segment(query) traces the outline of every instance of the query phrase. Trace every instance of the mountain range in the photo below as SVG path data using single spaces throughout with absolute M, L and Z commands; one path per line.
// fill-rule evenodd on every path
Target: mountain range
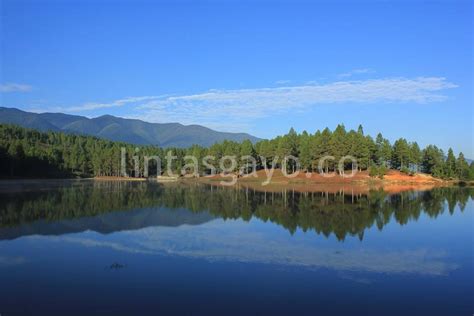
M 23 111 L 15 108 L 0 107 L 0 123 L 13 124 L 42 131 L 57 131 L 77 134 L 90 135 L 114 141 L 120 141 L 140 145 L 154 145 L 162 147 L 188 147 L 194 144 L 205 146 L 210 146 L 215 143 L 225 140 L 230 140 L 240 142 L 247 139 L 253 142 L 255 142 L 261 139 L 245 133 L 219 132 L 200 125 L 183 125 L 179 123 L 150 123 L 135 119 L 128 119 L 107 115 L 94 118 L 60 113 L 35 113 Z

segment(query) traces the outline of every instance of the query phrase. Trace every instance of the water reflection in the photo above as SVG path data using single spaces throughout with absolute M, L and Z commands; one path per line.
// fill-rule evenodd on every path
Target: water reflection
M 275 223 L 293 233 L 298 229 L 305 231 L 314 231 L 327 237 L 333 235 L 341 242 L 349 236 L 355 236 L 362 240 L 365 231 L 375 225 L 380 231 L 391 221 L 403 224 L 417 220 L 423 213 L 434 218 L 446 211 L 452 214 L 456 206 L 463 212 L 469 199 L 474 197 L 474 190 L 470 188 L 438 188 L 428 191 L 413 191 L 396 194 L 388 194 L 382 190 L 371 191 L 367 194 L 356 194 L 341 190 L 335 193 L 323 192 L 302 193 L 293 191 L 267 192 L 236 188 L 219 187 L 195 183 L 161 184 L 153 182 L 117 182 L 67 181 L 57 185 L 42 185 L 40 190 L 33 185 L 23 185 L 19 188 L 14 186 L 0 186 L 0 239 L 12 239 L 27 235 L 54 235 L 91 230 L 102 233 L 109 233 L 126 230 L 134 230 L 154 226 L 198 225 L 216 218 L 249 220 L 254 218 Z
M 215 221 L 200 227 L 184 226 L 177 229 L 162 228 L 158 229 L 154 227 L 138 231 L 131 231 L 123 234 L 118 240 L 102 240 L 95 235 L 68 236 L 48 238 L 49 242 L 64 242 L 80 246 L 114 250 L 128 254 L 136 254 L 178 256 L 196 259 L 202 259 L 212 262 L 228 262 L 257 263 L 283 266 L 302 267 L 311 269 L 320 268 L 328 268 L 339 271 L 350 271 L 386 273 L 412 273 L 424 275 L 446 275 L 451 271 L 457 268 L 458 264 L 451 262 L 448 254 L 445 250 L 407 247 L 407 249 L 366 249 L 338 247 L 318 244 L 307 238 L 301 238 L 289 239 L 274 233 L 270 239 L 268 235 L 252 229 L 255 227 L 234 223 L 223 226 L 221 221 Z M 30 237 L 30 240 L 42 241 L 42 237 Z
M 201 315 L 256 314 L 314 315 L 315 311 L 325 314 L 390 314 L 463 315 L 472 311 L 472 238 L 473 192 L 472 188 L 442 188 L 426 191 L 392 194 L 382 191 L 373 191 L 363 194 L 349 188 L 321 192 L 301 193 L 291 191 L 261 192 L 243 188 L 214 187 L 207 184 L 185 183 L 163 184 L 142 182 L 50 181 L 43 182 L 0 182 L 0 312 L 7 314 L 104 314 L 197 314 Z

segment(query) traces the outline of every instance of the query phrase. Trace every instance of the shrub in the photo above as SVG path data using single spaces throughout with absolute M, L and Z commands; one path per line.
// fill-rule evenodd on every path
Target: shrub
M 378 176 L 382 179 L 383 179 L 385 174 L 388 172 L 388 168 L 384 165 L 383 165 L 378 168 Z
M 374 164 L 369 169 L 369 176 L 372 177 L 378 177 L 381 179 L 383 179 L 385 174 L 387 173 L 388 169 L 386 166 L 378 166 Z
M 404 166 L 404 167 L 401 168 L 400 171 L 402 173 L 410 175 L 409 174 L 411 173 L 410 169 Z
M 369 169 L 369 176 L 372 177 L 376 177 L 378 174 L 378 167 L 374 165 L 372 165 Z

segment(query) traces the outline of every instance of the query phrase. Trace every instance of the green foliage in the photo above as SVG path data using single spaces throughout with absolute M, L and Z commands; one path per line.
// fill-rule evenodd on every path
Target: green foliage
M 323 157 L 331 154 L 330 146 L 330 142 L 332 135 L 332 133 L 329 128 L 325 128 L 322 132 L 318 130 L 314 135 L 312 144 L 313 162 L 313 169 L 318 168 L 318 160 Z M 330 163 L 329 161 L 325 161 L 323 167 L 327 173 L 329 171 Z
M 410 147 L 406 139 L 402 138 L 401 138 L 394 142 L 394 144 L 392 154 L 391 165 L 393 168 L 401 170 L 404 167 L 408 167 L 408 166 L 410 162 L 411 153 L 410 151 Z
M 303 170 L 308 171 L 312 170 L 312 164 L 311 143 L 311 137 L 306 131 L 302 131 L 304 132 L 299 136 L 299 142 L 300 146 L 299 155 L 300 162 L 303 169 Z
M 359 170 L 369 170 L 369 175 L 382 177 L 390 167 L 411 174 L 419 170 L 440 178 L 455 178 L 463 180 L 474 179 L 473 167 L 468 165 L 462 152 L 456 160 L 451 149 L 445 162 L 443 151 L 431 144 L 421 151 L 416 142 L 409 142 L 401 137 L 393 145 L 379 133 L 375 140 L 368 135 L 364 135 L 362 125 L 356 130 L 346 131 L 344 125 L 338 125 L 333 133 L 329 128 L 311 134 L 305 131 L 299 135 L 293 128 L 285 135 L 255 143 L 246 140 L 241 143 L 229 140 L 225 140 L 208 147 L 193 145 L 186 149 L 172 147 L 164 149 L 154 146 L 138 146 L 126 143 L 110 141 L 94 137 L 52 132 L 45 133 L 10 125 L 0 125 L 0 177 L 66 177 L 119 176 L 121 172 L 121 148 L 125 148 L 126 171 L 129 176 L 144 176 L 144 157 L 158 156 L 161 160 L 161 166 L 157 166 L 155 160 L 150 161 L 149 176 L 156 175 L 156 169 L 166 170 L 166 156 L 168 151 L 175 157 L 170 163 L 172 171 L 177 175 L 188 162 L 185 157 L 191 155 L 197 158 L 199 174 L 208 174 L 212 170 L 203 164 L 202 159 L 207 156 L 215 157 L 207 161 L 220 173 L 219 160 L 225 156 L 233 156 L 239 161 L 233 172 L 249 172 L 252 165 L 240 158 L 247 156 L 255 158 L 258 169 L 282 166 L 283 157 L 290 155 L 298 158 L 304 171 L 316 171 L 321 158 L 332 155 L 335 160 L 326 160 L 322 166 L 325 172 L 337 170 L 339 158 L 349 155 L 356 158 Z M 286 167 L 290 174 L 296 169 L 296 162 L 290 159 Z M 352 170 L 355 166 L 348 158 L 344 163 L 345 170 Z M 140 161 L 138 171 L 134 169 L 134 157 Z
M 381 133 L 379 133 L 376 138 L 376 148 L 375 161 L 380 165 L 382 165 L 387 166 L 391 160 L 392 158 L 392 147 L 389 141 L 383 137 Z
M 471 162 L 470 166 L 469 167 L 469 173 L 468 180 L 474 181 L 474 162 Z
M 461 180 L 469 180 L 470 178 L 470 168 L 462 152 L 460 152 L 456 161 L 456 176 Z
M 384 165 L 379 166 L 374 163 L 370 166 L 369 171 L 369 176 L 372 177 L 378 177 L 381 179 L 383 179 L 385 175 L 388 171 L 388 168 Z
M 401 172 L 408 175 L 413 176 L 414 174 L 414 172 L 407 167 L 405 166 L 404 166 L 400 169 L 400 173 Z
M 125 147 L 128 154 L 127 170 L 132 173 L 132 156 L 136 154 L 134 150 L 135 146 L 123 143 L 109 141 L 92 137 L 73 135 L 55 132 L 41 133 L 36 131 L 8 125 L 0 125 L 0 175 L 12 177 L 71 177 L 80 176 L 85 177 L 97 175 L 102 175 L 106 176 L 119 175 L 120 171 L 121 148 Z M 162 155 L 161 149 L 155 147 L 141 146 L 139 154 L 142 158 L 146 155 Z M 143 172 L 143 168 L 139 172 Z
M 449 147 L 447 158 L 444 166 L 445 168 L 444 174 L 446 178 L 454 178 L 456 175 L 456 159 L 454 155 L 453 150 L 450 148 Z
M 338 125 L 335 130 L 332 134 L 329 143 L 329 150 L 334 158 L 335 156 L 335 161 L 339 161 L 341 158 L 347 154 L 347 148 L 348 148 L 346 140 L 346 131 L 344 125 Z
M 388 170 L 388 168 L 384 165 L 378 167 L 378 173 L 379 177 L 383 179 L 386 174 L 387 174 Z
M 281 159 L 288 156 L 299 157 L 299 140 L 298 135 L 292 127 L 288 133 L 288 134 L 278 138 L 277 154 Z M 294 172 L 296 169 L 296 164 L 294 160 L 289 160 L 286 167 L 288 172 Z M 282 167 L 281 163 L 279 167 Z
M 372 165 L 369 169 L 369 176 L 372 177 L 377 177 L 378 175 L 378 167 L 376 165 Z
M 416 143 L 418 142 L 414 142 L 409 144 L 410 155 L 409 160 L 410 164 L 416 172 L 417 170 L 418 172 L 422 159 L 422 153 L 418 144 Z
M 166 217 L 167 212 L 153 212 L 144 217 L 142 212 L 154 208 L 162 208 L 180 212 L 177 220 L 189 224 L 196 224 L 216 218 L 249 220 L 253 218 L 272 222 L 293 233 L 298 229 L 327 236 L 332 235 L 341 241 L 350 236 L 362 237 L 367 230 L 375 225 L 380 229 L 393 222 L 404 224 L 418 219 L 422 214 L 434 218 L 448 211 L 452 213 L 457 204 L 462 212 L 473 193 L 472 188 L 439 188 L 429 191 L 388 194 L 382 190 L 374 190 L 366 194 L 352 194 L 348 192 L 316 192 L 304 193 L 281 191 L 272 193 L 255 190 L 239 190 L 224 188 L 217 189 L 208 185 L 179 183 L 164 186 L 155 182 L 101 182 L 80 181 L 75 183 L 45 190 L 31 190 L 23 192 L 20 200 L 17 195 L 4 195 L 0 201 L 0 227 L 12 227 L 42 220 L 42 226 L 33 225 L 27 230 L 15 229 L 10 233 L 29 234 L 34 233 L 45 234 L 63 229 L 69 232 L 93 229 L 97 230 L 106 229 L 109 234 L 110 230 L 135 229 L 156 225 L 176 225 L 176 216 Z M 104 225 L 103 218 L 95 215 L 106 214 L 120 217 L 125 209 L 131 211 L 130 216 L 133 220 L 117 221 L 117 226 Z M 183 209 L 203 216 L 189 216 Z M 74 226 L 63 221 L 74 219 Z
M 422 155 L 422 171 L 426 173 L 431 174 L 435 177 L 441 178 L 445 178 L 445 168 L 444 155 L 443 151 L 434 145 L 429 145 L 423 150 Z

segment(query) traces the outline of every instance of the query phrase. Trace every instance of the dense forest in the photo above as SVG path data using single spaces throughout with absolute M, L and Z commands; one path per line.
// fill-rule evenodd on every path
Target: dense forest
M 238 142 L 228 141 L 217 143 L 207 148 L 195 145 L 188 148 L 161 148 L 154 146 L 138 146 L 131 144 L 110 141 L 94 137 L 53 132 L 41 132 L 12 125 L 0 125 L 0 177 L 70 177 L 119 176 L 121 169 L 121 148 L 126 148 L 126 168 L 129 175 L 135 176 L 134 167 L 134 156 L 143 162 L 143 156 L 157 156 L 161 158 L 162 170 L 166 170 L 166 156 L 168 152 L 177 157 L 172 162 L 172 169 L 178 174 L 188 163 L 184 156 L 191 155 L 198 159 L 199 174 L 207 174 L 211 171 L 202 162 L 202 158 L 209 155 L 214 156 L 216 161 L 210 161 L 219 172 L 219 159 L 225 156 L 236 156 L 239 162 L 235 167 L 235 172 L 249 166 L 238 157 L 251 156 L 257 160 L 257 168 L 272 167 L 282 167 L 282 157 L 291 155 L 298 158 L 302 169 L 306 171 L 317 172 L 319 159 L 325 156 L 334 156 L 334 160 L 326 160 L 324 167 L 325 171 L 334 171 L 337 167 L 337 163 L 341 157 L 350 155 L 356 158 L 359 170 L 369 170 L 372 176 L 383 176 L 387 169 L 396 169 L 406 173 L 424 172 L 443 179 L 474 180 L 474 162 L 469 165 L 462 153 L 456 158 L 451 148 L 446 154 L 435 145 L 429 145 L 422 150 L 416 142 L 410 142 L 403 138 L 396 140 L 393 144 L 380 133 L 375 138 L 364 134 L 363 127 L 359 126 L 358 130 L 347 131 L 343 125 L 339 125 L 332 131 L 327 127 L 312 134 L 305 131 L 299 135 L 292 129 L 285 135 L 269 140 L 263 140 L 253 144 L 249 141 Z M 141 163 L 137 176 L 144 176 L 143 163 Z M 291 172 L 296 167 L 289 163 L 284 166 Z M 152 159 L 150 165 L 150 171 L 157 170 Z M 346 169 L 352 169 L 351 161 L 347 161 Z
M 184 209 L 197 214 L 208 213 L 213 217 L 225 219 L 241 219 L 248 221 L 254 218 L 275 223 L 293 233 L 298 229 L 315 232 L 326 236 L 335 235 L 339 241 L 351 236 L 362 239 L 366 230 L 374 226 L 381 230 L 389 223 L 394 221 L 402 225 L 417 220 L 423 213 L 434 219 L 447 211 L 452 215 L 458 206 L 460 211 L 464 211 L 469 200 L 474 198 L 474 190 L 470 188 L 438 188 L 429 191 L 405 192 L 390 195 L 382 190 L 371 191 L 367 194 L 353 194 L 346 192 L 298 192 L 287 190 L 279 192 L 268 192 L 256 191 L 246 188 L 215 186 L 204 184 L 177 183 L 165 185 L 155 182 L 126 182 L 110 181 L 90 182 L 80 182 L 63 184 L 54 189 L 40 191 L 34 190 L 22 193 L 22 199 L 18 199 L 17 194 L 0 193 L 0 240 L 9 236 L 8 231 L 3 229 L 41 220 L 53 223 L 69 219 L 88 218 L 81 227 L 85 230 L 92 229 L 92 217 L 113 212 L 120 216 L 121 211 L 131 211 L 146 208 L 163 208 L 179 211 Z M 150 217 L 137 218 L 133 221 L 125 221 L 128 230 L 133 228 L 140 221 L 139 227 L 151 226 Z M 191 214 L 180 219 L 188 223 L 204 219 Z M 155 225 L 166 225 L 168 218 L 163 217 L 161 223 L 154 222 Z M 51 225 L 51 232 L 56 232 L 60 224 Z M 41 230 L 37 233 L 45 233 L 48 227 L 40 226 Z M 36 233 L 29 228 L 23 232 Z M 72 229 L 74 225 L 66 225 L 67 229 Z M 103 221 L 98 227 L 105 226 Z

